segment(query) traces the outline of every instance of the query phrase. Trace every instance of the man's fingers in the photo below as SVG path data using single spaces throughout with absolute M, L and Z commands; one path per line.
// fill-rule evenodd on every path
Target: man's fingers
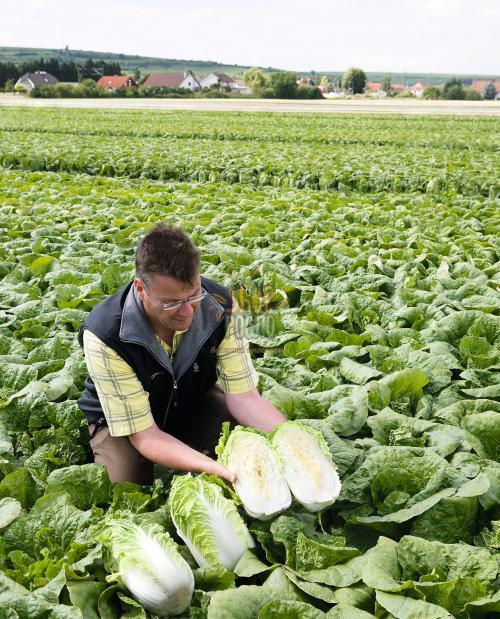
M 236 475 L 221 463 L 217 463 L 218 465 L 217 469 L 215 472 L 215 474 L 232 484 L 236 479 Z

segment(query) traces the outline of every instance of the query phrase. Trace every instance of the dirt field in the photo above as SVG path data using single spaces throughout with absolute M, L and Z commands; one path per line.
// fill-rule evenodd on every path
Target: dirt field
M 353 113 L 375 114 L 446 115 L 500 116 L 500 101 L 431 101 L 412 99 L 362 100 L 323 100 L 317 101 L 238 99 L 36 99 L 32 99 L 26 96 L 9 94 L 0 94 L 0 106 L 45 106 L 83 108 L 144 109 L 223 111 L 300 112 Z

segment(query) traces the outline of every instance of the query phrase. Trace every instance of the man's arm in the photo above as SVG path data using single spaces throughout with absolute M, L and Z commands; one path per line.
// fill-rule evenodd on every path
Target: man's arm
M 266 431 L 272 431 L 277 424 L 287 421 L 282 413 L 275 408 L 272 404 L 260 396 L 256 388 L 247 392 L 239 394 L 225 394 L 225 401 L 229 411 L 239 424 L 252 427 Z
M 235 475 L 222 464 L 195 450 L 176 438 L 160 430 L 157 425 L 153 425 L 146 429 L 135 433 L 128 437 L 132 445 L 147 459 L 163 466 L 179 470 L 195 472 L 204 472 L 221 477 L 232 483 L 235 479 Z
M 159 429 L 155 423 L 150 409 L 148 396 L 131 367 L 110 348 L 89 331 L 84 332 L 84 347 L 87 366 L 95 385 L 111 436 L 127 436 L 134 447 L 147 459 L 168 467 L 196 472 L 203 471 L 220 476 L 229 481 L 234 481 L 234 475 L 225 467 Z

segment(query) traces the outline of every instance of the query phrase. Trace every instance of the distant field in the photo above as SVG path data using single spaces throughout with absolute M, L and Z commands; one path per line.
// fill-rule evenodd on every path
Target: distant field
M 118 62 L 123 71 L 131 72 L 138 68 L 143 73 L 155 71 L 161 72 L 190 70 L 203 75 L 215 71 L 223 72 L 237 76 L 241 75 L 249 67 L 237 65 L 228 65 L 209 60 L 203 61 L 148 57 L 124 54 L 118 54 L 81 50 L 74 50 L 64 51 L 60 49 L 28 48 L 0 47 L 0 62 L 9 62 L 20 63 L 43 58 L 56 58 L 61 62 L 70 62 L 83 63 L 90 59 L 96 61 Z
M 413 99 L 370 100 L 366 99 L 342 100 L 279 100 L 257 99 L 91 99 L 33 99 L 18 95 L 0 94 L 0 105 L 11 106 L 93 108 L 100 109 L 151 109 L 176 110 L 270 112 L 310 112 L 380 114 L 443 115 L 500 116 L 500 101 L 428 101 Z

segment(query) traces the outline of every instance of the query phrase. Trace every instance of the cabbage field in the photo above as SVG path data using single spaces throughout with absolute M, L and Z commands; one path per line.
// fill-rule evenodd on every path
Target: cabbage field
M 169 532 L 194 575 L 194 594 L 182 617 L 218 619 L 365 619 L 494 618 L 500 616 L 500 227 L 498 118 L 217 113 L 0 108 L 0 619 L 101 619 L 154 617 L 120 578 L 109 531 L 124 530 L 119 552 L 131 562 L 141 551 L 134 524 L 150 532 L 170 551 Z M 248 517 L 230 486 L 212 484 L 218 497 L 249 530 L 252 540 L 231 570 L 215 559 L 201 568 L 176 530 L 169 501 L 173 472 L 158 470 L 153 487 L 110 483 L 104 468 L 91 463 L 86 426 L 76 404 L 87 370 L 75 336 L 90 308 L 131 279 L 136 241 L 158 220 L 182 225 L 201 249 L 203 274 L 230 287 L 242 307 L 261 392 L 292 421 L 299 420 L 322 434 L 343 485 L 336 503 L 313 514 L 297 502 L 267 521 Z M 185 526 L 202 540 L 207 529 L 193 508 Z

